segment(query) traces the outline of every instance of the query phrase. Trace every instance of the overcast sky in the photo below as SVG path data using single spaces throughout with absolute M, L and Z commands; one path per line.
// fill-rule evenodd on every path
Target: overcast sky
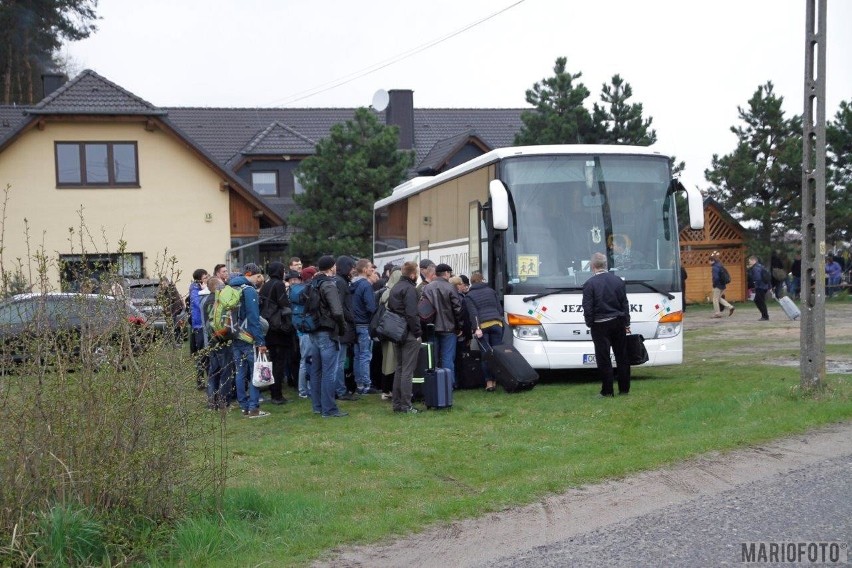
M 772 80 L 789 116 L 803 113 L 805 0 L 583 0 L 144 0 L 98 0 L 99 30 L 90 39 L 70 44 L 65 50 L 78 70 L 90 68 L 157 106 L 303 107 L 368 107 L 377 89 L 412 89 L 417 108 L 526 108 L 525 91 L 537 81 L 551 76 L 556 57 L 567 56 L 569 71 L 584 73 L 581 79 L 592 93 L 586 103 L 598 102 L 601 86 L 617 73 L 633 86 L 633 102 L 641 102 L 658 134 L 657 148 L 688 162 L 683 181 L 705 188 L 704 172 L 713 155 L 732 152 L 737 138 L 728 129 L 739 122 L 736 107 L 745 105 L 758 86 Z M 852 0 L 828 0 L 826 115 L 832 119 L 841 100 L 852 100 Z

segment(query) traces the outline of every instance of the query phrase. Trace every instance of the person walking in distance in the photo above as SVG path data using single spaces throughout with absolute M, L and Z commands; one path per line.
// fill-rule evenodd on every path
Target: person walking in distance
M 722 264 L 720 260 L 720 254 L 717 250 L 710 254 L 710 259 L 712 274 L 712 287 L 713 285 L 712 297 L 714 312 L 712 317 L 716 318 L 720 318 L 724 315 L 724 310 L 728 310 L 728 317 L 732 316 L 736 308 L 722 297 L 727 284 L 730 282 L 730 277 L 728 272 Z
M 407 334 L 401 343 L 394 344 L 396 363 L 392 392 L 392 403 L 394 412 L 407 413 L 416 413 L 417 409 L 412 406 L 412 380 L 420 348 L 421 330 L 420 321 L 417 310 L 417 295 L 415 286 L 417 277 L 418 265 L 413 262 L 405 262 L 402 268 L 400 280 L 390 289 L 387 309 L 405 318 L 407 325 Z
M 600 397 L 614 397 L 614 374 L 610 354 L 610 348 L 615 355 L 618 377 L 619 395 L 628 395 L 630 388 L 630 367 L 628 359 L 626 335 L 629 331 L 630 315 L 625 283 L 621 278 L 607 270 L 606 256 L 601 253 L 594 253 L 591 258 L 591 267 L 594 275 L 584 283 L 582 304 L 585 322 L 590 329 L 595 351 L 596 362 L 602 382 Z
M 771 276 L 769 272 L 760 262 L 756 256 L 750 256 L 748 260 L 748 274 L 750 286 L 755 291 L 754 302 L 760 312 L 761 316 L 760 320 L 765 321 L 769 320 L 765 296 L 771 288 Z

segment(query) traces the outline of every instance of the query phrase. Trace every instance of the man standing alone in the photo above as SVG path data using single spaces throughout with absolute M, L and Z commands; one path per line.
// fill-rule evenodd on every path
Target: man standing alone
M 591 258 L 591 267 L 594 274 L 583 286 L 583 311 L 586 325 L 590 328 L 595 350 L 596 361 L 602 382 L 601 397 L 614 397 L 613 383 L 614 376 L 610 353 L 611 348 L 615 356 L 618 375 L 619 394 L 624 395 L 628 394 L 630 387 L 630 366 L 628 360 L 626 335 L 629 331 L 630 321 L 630 314 L 624 281 L 613 273 L 607 271 L 607 260 L 603 253 L 594 253 Z

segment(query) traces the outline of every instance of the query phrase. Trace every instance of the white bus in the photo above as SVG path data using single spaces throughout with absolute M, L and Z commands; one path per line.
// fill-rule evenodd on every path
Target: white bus
M 568 369 L 595 366 L 593 343 L 582 313 L 582 284 L 592 276 L 589 265 L 593 252 L 606 253 L 610 268 L 625 280 L 630 304 L 632 332 L 644 335 L 650 359 L 646 365 L 669 365 L 682 363 L 683 319 L 678 230 L 674 192 L 687 192 L 691 228 L 703 228 L 702 194 L 672 179 L 670 157 L 647 148 L 630 146 L 556 145 L 497 149 L 433 177 L 418 177 L 399 185 L 390 196 L 374 204 L 374 256 L 377 266 L 425 258 L 451 265 L 456 275 L 481 271 L 502 300 L 508 326 L 505 337 L 537 369 Z

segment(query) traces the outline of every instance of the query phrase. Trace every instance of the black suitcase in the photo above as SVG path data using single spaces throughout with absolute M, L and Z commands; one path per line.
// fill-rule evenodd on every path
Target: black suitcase
M 456 380 L 458 389 L 473 389 L 484 388 L 485 381 L 481 365 L 481 351 L 458 351 L 456 361 Z
M 512 345 L 504 344 L 495 346 L 492 348 L 480 342 L 480 346 L 483 350 L 483 357 L 497 383 L 501 385 L 507 393 L 511 393 L 533 389 L 539 378 L 537 373 L 529 364 L 524 357 L 515 350 Z
M 427 371 L 435 368 L 434 357 L 434 347 L 432 343 L 427 342 L 421 344 L 417 362 L 414 372 L 412 381 L 413 385 L 412 396 L 413 401 L 420 401 L 424 399 L 424 384 Z
M 452 407 L 453 403 L 453 372 L 447 368 L 434 368 L 426 371 L 424 383 L 424 403 L 427 408 L 432 408 L 439 409 Z

